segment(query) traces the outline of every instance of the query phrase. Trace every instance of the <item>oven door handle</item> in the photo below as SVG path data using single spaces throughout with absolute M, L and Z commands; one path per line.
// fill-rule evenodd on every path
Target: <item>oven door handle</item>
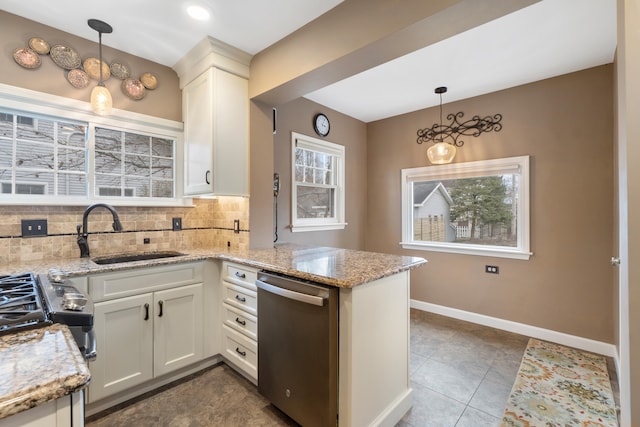
M 261 280 L 256 280 L 257 287 L 266 291 L 286 298 L 321 307 L 325 305 L 326 299 L 320 296 L 311 295 L 294 291 L 270 284 L 265 282 Z
M 95 337 L 95 333 L 92 329 L 86 333 L 87 335 L 87 348 L 85 349 L 84 356 L 85 360 L 90 361 L 94 361 L 97 357 L 97 343 Z

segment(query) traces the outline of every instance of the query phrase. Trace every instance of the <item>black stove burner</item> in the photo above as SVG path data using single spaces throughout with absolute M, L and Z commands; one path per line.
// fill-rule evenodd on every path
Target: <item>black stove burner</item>
M 0 276 L 0 334 L 5 333 L 14 332 L 18 329 L 40 326 L 43 323 L 50 323 L 47 317 L 42 302 L 42 298 L 33 273 L 25 273 L 23 274 L 4 276 Z

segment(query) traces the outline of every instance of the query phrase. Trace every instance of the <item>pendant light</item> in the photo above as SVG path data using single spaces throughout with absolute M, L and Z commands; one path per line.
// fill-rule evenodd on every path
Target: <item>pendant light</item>
M 110 115 L 112 108 L 112 98 L 110 93 L 104 84 L 102 72 L 103 63 L 102 52 L 102 33 L 111 33 L 113 30 L 110 25 L 102 21 L 95 19 L 89 19 L 88 24 L 91 28 L 97 31 L 99 35 L 99 81 L 97 86 L 92 89 L 90 101 L 92 109 L 94 113 L 103 116 Z
M 432 164 L 448 164 L 454 159 L 457 150 L 454 144 L 445 143 L 440 133 L 440 140 L 428 148 L 427 153 L 427 157 Z M 437 87 L 434 92 L 440 96 L 440 129 L 442 129 L 442 94 L 447 92 L 447 87 Z
M 419 144 L 434 142 L 427 150 L 427 157 L 432 164 L 446 164 L 451 163 L 455 156 L 458 148 L 464 145 L 462 138 L 468 136 L 477 137 L 484 133 L 495 131 L 498 132 L 502 129 L 502 115 L 498 114 L 482 117 L 478 115 L 474 115 L 471 119 L 464 121 L 460 121 L 464 116 L 464 112 L 451 113 L 447 115 L 447 119 L 451 122 L 443 126 L 442 119 L 442 94 L 447 92 L 447 87 L 437 87 L 434 92 L 440 95 L 440 122 L 435 124 L 429 128 L 418 129 L 417 132 L 418 137 L 416 142 Z

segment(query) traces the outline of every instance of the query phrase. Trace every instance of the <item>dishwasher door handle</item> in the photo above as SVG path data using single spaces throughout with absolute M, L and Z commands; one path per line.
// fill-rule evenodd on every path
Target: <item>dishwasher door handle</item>
M 305 303 L 322 307 L 324 306 L 327 299 L 321 296 L 311 295 L 294 291 L 270 284 L 260 280 L 256 280 L 256 285 L 260 288 L 268 292 L 290 299 Z

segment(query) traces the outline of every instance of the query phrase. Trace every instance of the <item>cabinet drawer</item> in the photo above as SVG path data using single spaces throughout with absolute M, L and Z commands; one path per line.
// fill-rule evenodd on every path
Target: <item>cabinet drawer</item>
M 242 286 L 255 291 L 256 287 L 255 283 L 257 279 L 257 270 L 241 265 L 224 262 L 224 275 L 223 279 L 238 286 Z
M 94 302 L 114 299 L 181 286 L 189 284 L 199 283 L 203 282 L 203 262 L 194 263 L 174 264 L 167 266 L 149 267 L 95 275 L 88 278 L 89 292 Z
M 228 304 L 241 309 L 253 315 L 257 315 L 257 292 L 223 281 L 223 301 Z
M 223 322 L 228 326 L 242 333 L 253 340 L 257 340 L 257 318 L 240 309 L 231 306 L 225 303 L 223 306 Z
M 257 368 L 258 359 L 257 358 L 257 343 L 243 335 L 224 325 L 223 326 L 224 343 L 223 348 L 223 356 L 251 377 L 257 380 L 258 375 Z

